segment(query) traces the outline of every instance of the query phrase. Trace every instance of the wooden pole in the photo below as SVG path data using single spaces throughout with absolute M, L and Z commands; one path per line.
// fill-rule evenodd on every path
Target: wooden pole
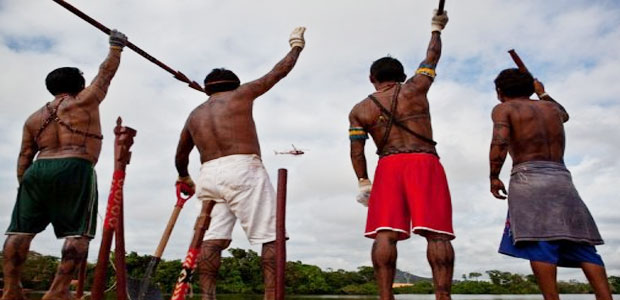
M 215 204 L 215 201 L 203 201 L 201 213 L 198 217 L 194 229 L 194 234 L 189 249 L 182 267 L 183 267 L 172 295 L 171 300 L 184 300 L 189 290 L 193 273 L 196 267 L 198 258 L 205 233 L 209 226 L 211 219 L 211 212 Z
M 438 9 L 437 11 L 437 15 L 442 15 L 444 12 L 445 0 L 440 0 L 439 3 Z
M 286 231 L 285 227 L 286 207 L 287 179 L 287 169 L 278 169 L 277 201 L 276 208 L 276 279 L 275 300 L 284 300 L 285 296 L 285 279 L 286 257 Z

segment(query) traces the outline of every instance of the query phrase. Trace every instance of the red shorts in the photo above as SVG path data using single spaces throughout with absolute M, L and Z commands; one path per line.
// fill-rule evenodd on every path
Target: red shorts
M 451 200 L 445 172 L 436 155 L 423 153 L 407 153 L 385 156 L 379 160 L 375 174 L 369 202 L 366 230 L 365 237 L 374 238 L 379 230 L 389 230 L 399 232 L 398 240 L 409 239 L 411 231 L 418 234 L 422 231 L 426 231 L 445 234 L 453 237 Z

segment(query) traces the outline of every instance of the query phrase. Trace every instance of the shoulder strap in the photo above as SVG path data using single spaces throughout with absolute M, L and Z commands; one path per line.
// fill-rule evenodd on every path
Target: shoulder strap
M 377 154 L 380 155 L 383 149 L 387 143 L 392 127 L 394 123 L 394 118 L 392 117 L 396 109 L 397 105 L 397 101 L 400 90 L 400 85 L 397 85 L 391 100 L 391 110 L 387 111 L 373 95 L 369 95 L 369 98 L 387 112 L 386 115 L 388 118 L 388 123 L 381 142 L 377 146 Z
M 416 132 L 412 130 L 402 123 L 396 119 L 394 115 L 395 110 L 394 99 L 392 104 L 393 108 L 392 107 L 392 112 L 389 111 L 372 95 L 367 96 L 378 106 L 382 113 L 386 115 L 389 119 L 388 128 L 392 127 L 391 123 L 399 127 L 408 133 L 423 141 L 435 146 L 437 143 L 433 140 Z M 387 139 L 387 134 L 385 134 L 381 146 L 381 151 Z M 385 131 L 389 134 L 389 129 Z

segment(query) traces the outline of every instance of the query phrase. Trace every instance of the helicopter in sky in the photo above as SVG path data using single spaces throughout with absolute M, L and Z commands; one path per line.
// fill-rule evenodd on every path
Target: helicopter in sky
M 295 155 L 293 156 L 303 155 L 305 152 L 303 150 L 296 148 L 294 144 L 292 144 L 293 149 L 292 150 L 279 152 L 274 150 L 275 155 L 281 154 L 282 155 Z

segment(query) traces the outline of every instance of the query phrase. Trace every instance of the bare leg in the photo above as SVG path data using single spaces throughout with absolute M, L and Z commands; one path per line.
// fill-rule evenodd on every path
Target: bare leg
M 218 239 L 220 240 L 207 240 L 202 243 L 201 254 L 198 263 L 198 271 L 200 284 L 203 294 L 202 300 L 216 300 L 216 281 L 221 262 L 221 252 L 229 246 L 232 240 Z
M 427 238 L 427 259 L 431 267 L 433 276 L 433 282 L 435 290 L 435 295 L 437 300 L 447 300 L 451 299 L 451 286 L 453 277 L 454 259 L 454 251 L 450 241 L 453 237 L 443 234 L 428 232 L 421 234 Z
M 51 286 L 48 292 L 43 296 L 42 300 L 49 299 L 57 300 L 58 299 L 71 299 L 71 295 L 69 289 L 70 283 L 74 276 L 75 272 L 78 268 L 88 252 L 89 238 L 83 237 L 72 237 L 70 238 L 66 238 L 62 251 L 62 258 Z
M 557 275 L 557 266 L 553 264 L 544 262 L 536 261 L 530 261 L 530 264 L 539 286 L 545 300 L 559 300 L 559 296 L 556 279 Z
M 263 244 L 262 249 L 261 258 L 261 262 L 263 270 L 264 282 L 264 288 L 265 292 L 264 296 L 264 300 L 275 300 L 275 292 L 276 270 L 276 253 L 275 242 L 270 242 Z
M 582 263 L 581 267 L 588 280 L 594 291 L 596 296 L 596 300 L 611 300 L 612 297 L 606 272 L 604 267 L 596 264 L 590 263 Z
M 26 299 L 22 292 L 21 281 L 21 271 L 26 260 L 30 245 L 30 244 L 35 235 L 8 235 L 5 241 L 3 252 L 4 258 L 3 272 L 4 276 L 3 300 L 19 300 Z
M 394 279 L 396 267 L 397 251 L 396 245 L 398 236 L 398 232 L 384 230 L 378 232 L 373 245 L 371 255 L 376 278 L 379 289 L 380 300 L 393 300 L 394 298 L 392 287 Z

